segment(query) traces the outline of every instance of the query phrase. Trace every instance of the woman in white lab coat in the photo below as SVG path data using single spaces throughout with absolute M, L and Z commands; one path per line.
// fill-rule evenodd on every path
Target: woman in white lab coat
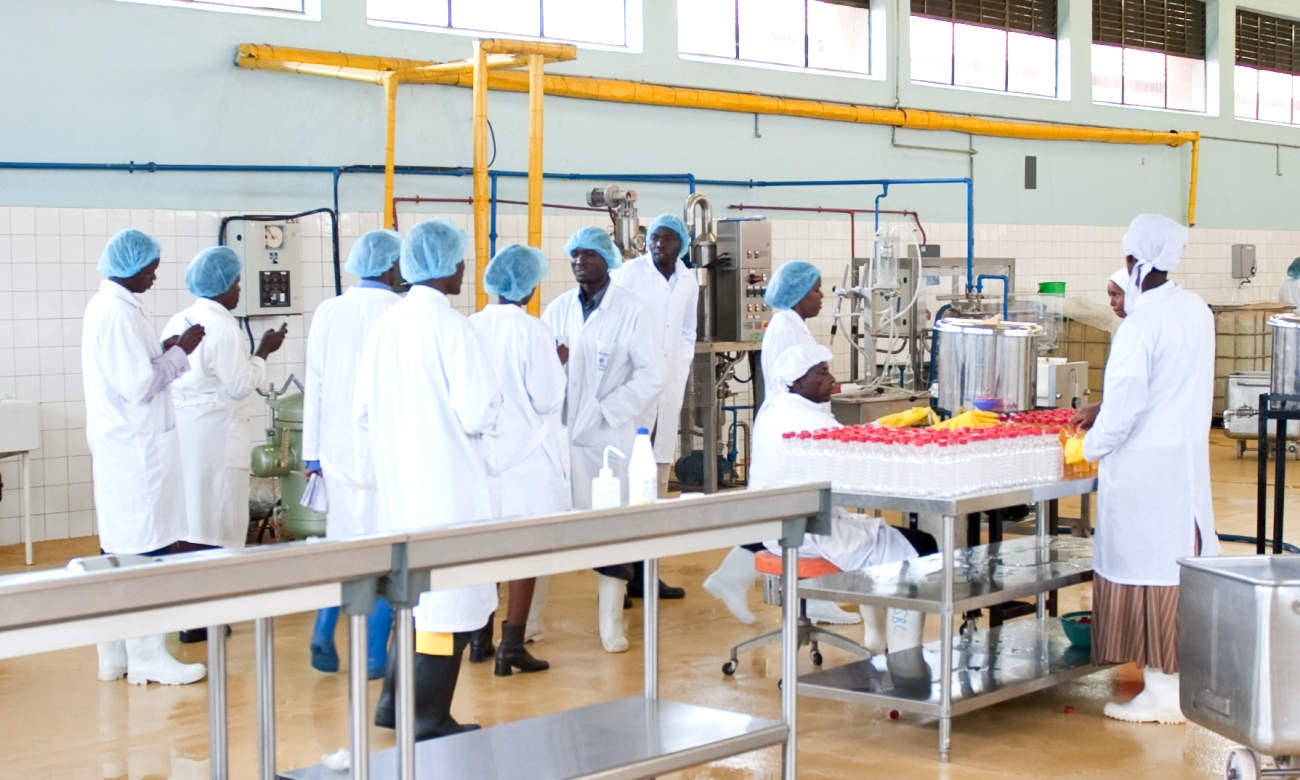
M 567 511 L 572 506 L 567 435 L 560 420 L 567 382 L 553 333 L 545 323 L 524 311 L 549 269 L 549 260 L 536 248 L 512 244 L 501 249 L 486 267 L 483 283 L 486 292 L 498 300 L 470 318 L 501 383 L 503 398 L 497 436 L 492 442 L 493 488 L 497 493 L 501 518 L 524 517 Z M 535 594 L 536 578 L 509 582 L 509 607 L 495 661 L 495 676 L 509 676 L 515 668 L 525 672 L 545 671 L 550 664 L 532 657 L 524 647 L 525 631 L 534 605 L 540 611 Z M 490 644 L 491 625 L 485 635 Z
M 358 373 L 354 404 L 358 433 L 370 442 L 357 476 L 376 483 L 380 531 L 422 530 L 493 517 L 493 511 L 482 439 L 495 433 L 501 402 L 500 385 L 469 320 L 453 308 L 448 297 L 461 292 L 467 234 L 445 219 L 435 218 L 412 227 L 401 244 L 400 273 L 413 285 L 405 298 L 379 317 L 369 337 Z M 478 726 L 457 723 L 450 710 L 465 646 L 471 632 L 483 626 L 498 605 L 495 584 L 424 592 L 414 610 L 416 637 L 416 738 L 421 740 L 470 730 Z M 393 666 L 390 662 L 374 723 L 382 727 L 394 727 Z
M 378 518 L 374 485 L 362 481 L 358 475 L 359 451 L 367 442 L 354 437 L 354 389 L 362 352 L 371 331 L 380 316 L 402 299 L 392 288 L 401 280 L 397 265 L 402 237 L 394 231 L 376 229 L 359 237 L 350 252 L 344 269 L 361 280 L 342 295 L 322 302 L 313 313 L 308 338 L 304 388 L 303 457 L 308 475 L 323 477 L 327 493 L 326 538 L 345 539 L 377 532 Z M 311 667 L 330 674 L 339 670 L 339 659 L 334 639 L 339 611 L 338 607 L 319 610 L 311 639 Z M 387 646 L 391 628 L 391 607 L 385 599 L 378 598 L 368 620 L 368 678 L 377 679 L 383 675 L 387 664 Z
M 137 296 L 153 287 L 162 249 L 156 239 L 130 228 L 110 238 L 96 268 L 107 277 L 85 309 L 81 347 L 82 376 L 86 409 L 86 436 L 92 460 L 94 494 L 101 551 L 110 554 L 164 555 L 186 535 L 186 507 L 179 443 L 170 385 L 191 368 L 185 355 L 193 352 L 204 339 L 204 328 L 196 323 L 174 338 L 158 342 L 152 321 Z M 130 683 L 186 684 L 202 680 L 206 671 L 202 664 L 181 664 L 168 654 L 163 634 L 98 644 L 100 681 L 113 681 L 125 675 Z
M 1203 299 L 1168 280 L 1188 240 L 1188 229 L 1166 217 L 1145 213 L 1134 220 L 1123 242 L 1130 275 L 1124 301 L 1127 317 L 1113 339 L 1106 367 L 1103 401 L 1094 419 L 1081 412 L 1078 423 L 1089 428 L 1082 448 L 1088 461 L 1100 461 L 1094 564 L 1093 661 L 1099 664 L 1134 662 L 1144 669 L 1145 690 L 1130 702 L 1106 704 L 1107 716 L 1130 721 L 1182 722 L 1178 675 L 1177 611 L 1180 557 L 1218 554 L 1210 482 L 1208 440 L 1212 409 L 1214 357 L 1214 320 Z

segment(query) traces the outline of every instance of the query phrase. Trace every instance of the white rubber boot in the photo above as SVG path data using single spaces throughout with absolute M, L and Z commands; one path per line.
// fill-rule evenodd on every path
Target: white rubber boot
M 599 626 L 602 644 L 605 650 L 610 653 L 622 653 L 629 649 L 623 622 L 623 602 L 627 584 L 623 580 L 598 574 L 598 600 Z
M 897 609 L 889 609 L 888 652 L 893 653 L 918 647 L 923 644 L 924 620 L 924 613 L 917 611 L 912 611 Z
M 105 682 L 114 681 L 126 676 L 127 670 L 127 654 L 125 642 L 121 640 L 97 644 L 98 658 L 98 679 Z
M 1131 722 L 1157 722 L 1167 724 L 1180 724 L 1187 721 L 1180 708 L 1179 674 L 1166 674 L 1158 669 L 1146 668 L 1144 672 L 1145 689 L 1127 703 L 1111 702 L 1105 705 L 1103 711 L 1106 716 L 1119 720 Z
M 859 615 L 842 610 L 835 603 L 827 601 L 809 599 L 807 603 L 807 616 L 812 622 L 817 623 L 840 625 L 854 625 L 859 623 L 861 619 Z
M 547 602 L 549 583 L 549 576 L 537 577 L 528 617 L 525 627 L 524 638 L 525 643 L 540 641 L 545 638 L 545 628 L 542 615 Z
M 754 567 L 755 553 L 736 546 L 727 555 L 719 568 L 704 581 L 703 586 L 709 593 L 722 602 L 737 619 L 749 626 L 757 620 L 748 606 L 747 600 L 749 591 L 760 576 Z
M 863 645 L 874 655 L 884 654 L 887 649 L 887 643 L 884 624 L 885 620 L 884 609 L 867 605 L 860 605 L 859 609 L 863 623 L 864 631 Z
M 144 685 L 153 682 L 169 685 L 189 684 L 202 680 L 206 675 L 206 667 L 202 664 L 185 664 L 178 661 L 169 654 L 166 647 L 165 635 L 161 634 L 130 639 L 125 641 L 127 660 L 127 680 L 129 684 Z

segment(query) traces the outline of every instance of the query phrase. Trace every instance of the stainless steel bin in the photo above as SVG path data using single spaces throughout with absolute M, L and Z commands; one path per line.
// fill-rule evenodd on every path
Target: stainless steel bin
M 1181 709 L 1190 720 L 1267 756 L 1300 756 L 1300 556 L 1243 556 L 1181 559 L 1181 587 L 1179 613 Z

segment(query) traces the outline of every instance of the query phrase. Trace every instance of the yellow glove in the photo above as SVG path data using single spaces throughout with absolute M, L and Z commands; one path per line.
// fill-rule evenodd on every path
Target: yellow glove
M 929 421 L 933 423 L 936 418 L 932 410 L 928 407 L 916 407 L 905 411 L 884 416 L 874 421 L 879 425 L 892 428 L 911 427 Z
M 1076 465 L 1087 462 L 1084 453 L 1084 438 L 1075 436 L 1069 439 L 1065 442 L 1064 449 L 1064 457 L 1066 465 Z
M 977 410 L 971 410 L 958 415 L 946 421 L 936 424 L 935 428 L 951 430 L 962 428 L 983 428 L 998 425 L 998 417 L 996 413 Z

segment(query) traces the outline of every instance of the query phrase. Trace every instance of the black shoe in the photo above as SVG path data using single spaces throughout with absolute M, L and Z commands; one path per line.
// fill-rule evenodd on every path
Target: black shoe
M 623 610 L 630 610 L 633 605 L 631 596 L 625 593 L 623 603 Z
M 674 600 L 683 599 L 686 594 L 683 588 L 666 585 L 661 579 L 659 582 L 659 600 Z M 642 580 L 639 578 L 628 582 L 628 595 L 632 598 L 643 598 L 644 592 Z
M 421 741 L 479 729 L 478 724 L 458 724 L 451 715 L 450 710 L 460 670 L 462 654 L 469 638 L 464 634 L 458 634 L 453 656 L 435 656 L 418 653 L 414 655 L 415 740 Z M 375 726 L 395 729 L 394 675 L 396 648 L 394 648 L 384 679 L 383 689 L 376 709 Z
M 523 639 L 525 625 L 514 625 L 503 621 L 501 642 L 496 652 L 494 675 L 500 677 L 511 676 L 514 669 L 527 673 L 549 670 L 549 662 L 535 658 L 525 649 Z
M 471 633 L 469 641 L 469 663 L 483 663 L 487 657 L 493 656 L 495 650 L 493 643 L 493 626 L 495 613 L 493 613 L 484 627 Z
M 206 642 L 208 637 L 207 628 L 200 628 L 196 629 L 183 630 L 179 632 L 179 639 L 180 643 L 185 644 L 199 643 Z M 225 628 L 225 634 L 227 637 L 231 635 L 231 628 L 227 625 Z

